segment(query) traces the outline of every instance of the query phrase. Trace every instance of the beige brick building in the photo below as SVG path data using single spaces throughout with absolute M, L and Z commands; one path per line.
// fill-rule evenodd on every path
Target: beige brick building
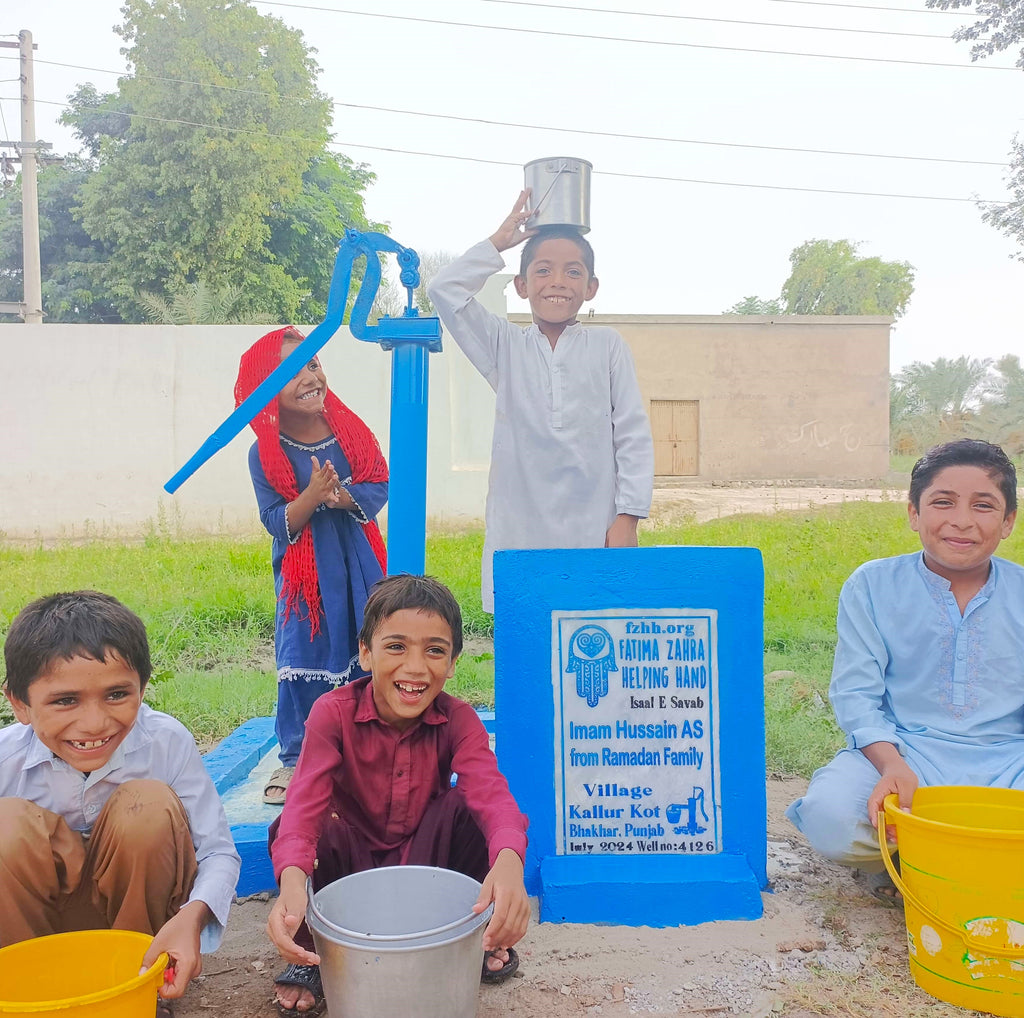
M 818 316 L 698 316 L 598 315 L 587 320 L 619 330 L 632 350 L 654 437 L 656 475 L 713 480 L 770 479 L 867 479 L 885 476 L 889 463 L 889 353 L 890 317 Z M 526 316 L 510 316 L 511 320 L 526 324 Z

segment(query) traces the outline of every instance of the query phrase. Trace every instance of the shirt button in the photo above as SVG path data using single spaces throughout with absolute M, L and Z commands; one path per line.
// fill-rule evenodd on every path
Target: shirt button
M 405 771 L 400 770 L 398 771 L 397 772 L 397 776 L 399 777 L 403 776 L 404 772 Z

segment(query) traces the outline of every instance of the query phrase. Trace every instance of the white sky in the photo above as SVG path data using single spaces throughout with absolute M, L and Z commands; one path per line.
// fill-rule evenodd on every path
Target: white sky
M 923 0 L 870 0 L 875 7 L 904 7 L 904 12 L 789 0 L 639 0 L 637 11 L 775 23 L 770 27 L 605 12 L 624 0 L 589 0 L 600 12 L 488 0 L 311 0 L 308 5 L 262 2 L 255 5 L 303 32 L 322 67 L 320 87 L 336 102 L 534 125 L 530 128 L 485 125 L 336 106 L 334 131 L 339 147 L 379 175 L 366 200 L 370 218 L 389 222 L 396 241 L 419 250 L 463 250 L 496 229 L 522 185 L 522 163 L 547 155 L 573 155 L 593 162 L 592 235 L 602 287 L 592 306 L 597 313 L 718 314 L 746 295 L 776 296 L 789 271 L 788 252 L 808 238 L 859 240 L 861 254 L 912 263 L 917 283 L 908 312 L 892 333 L 892 367 L 942 356 L 1024 354 L 1024 264 L 1011 258 L 1016 246 L 983 221 L 973 203 L 838 195 L 615 177 L 613 172 L 751 184 L 1006 200 L 1005 167 L 813 154 L 591 136 L 567 128 L 678 139 L 1004 162 L 1024 116 L 1024 72 L 1010 69 L 1016 54 L 1004 53 L 972 67 L 967 46 L 948 40 L 774 26 L 785 24 L 947 36 L 971 15 L 927 12 Z M 119 0 L 6 0 L 0 12 L 0 36 L 30 29 L 36 43 L 37 135 L 63 153 L 74 141 L 56 122 L 62 100 L 86 80 L 109 92 L 125 66 L 113 28 L 121 19 Z M 695 48 L 695 44 L 956 64 L 942 67 Z M 0 83 L 0 137 L 20 137 L 17 82 Z M 540 33 L 561 32 L 691 44 L 687 47 L 562 37 Z M 517 32 L 397 20 L 402 16 L 529 29 Z M 17 64 L 0 59 L 0 80 L 15 77 Z M 462 157 L 445 159 L 375 149 L 379 147 Z M 57 68 L 46 61 L 99 69 Z M 526 310 L 512 294 L 510 310 Z

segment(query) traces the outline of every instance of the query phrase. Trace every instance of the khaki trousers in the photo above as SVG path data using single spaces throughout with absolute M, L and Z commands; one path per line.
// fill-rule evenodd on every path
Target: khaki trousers
M 164 783 L 153 780 L 131 780 L 118 787 L 103 807 L 88 839 L 70 829 L 62 817 L 27 800 L 11 797 L 0 799 L 0 946 L 55 933 L 104 928 L 132 930 L 153 935 L 186 903 L 198 869 L 186 811 L 175 793 Z

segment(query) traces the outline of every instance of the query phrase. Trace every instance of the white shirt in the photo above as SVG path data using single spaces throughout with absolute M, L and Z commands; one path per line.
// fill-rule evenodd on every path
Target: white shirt
M 221 801 L 199 755 L 193 737 L 180 722 L 143 704 L 131 730 L 103 767 L 85 775 L 52 753 L 37 737 L 32 727 L 15 722 L 0 731 L 0 797 L 20 797 L 63 817 L 70 828 L 84 834 L 90 832 L 104 804 L 118 786 L 132 779 L 153 779 L 166 783 L 176 794 L 186 809 L 198 863 L 198 872 L 188 901 L 204 901 L 215 917 L 201 932 L 201 950 L 211 953 L 220 945 L 241 866 Z
M 442 269 L 428 287 L 429 296 L 448 331 L 496 393 L 496 411 L 485 518 L 486 534 L 482 566 L 482 597 L 484 610 L 493 611 L 492 553 L 495 549 L 601 547 L 617 514 L 648 517 L 653 489 L 653 443 L 630 352 L 619 333 L 607 327 L 570 324 L 553 347 L 535 324 L 523 328 L 487 311 L 473 298 L 490 276 L 504 267 L 504 260 L 488 239 Z

